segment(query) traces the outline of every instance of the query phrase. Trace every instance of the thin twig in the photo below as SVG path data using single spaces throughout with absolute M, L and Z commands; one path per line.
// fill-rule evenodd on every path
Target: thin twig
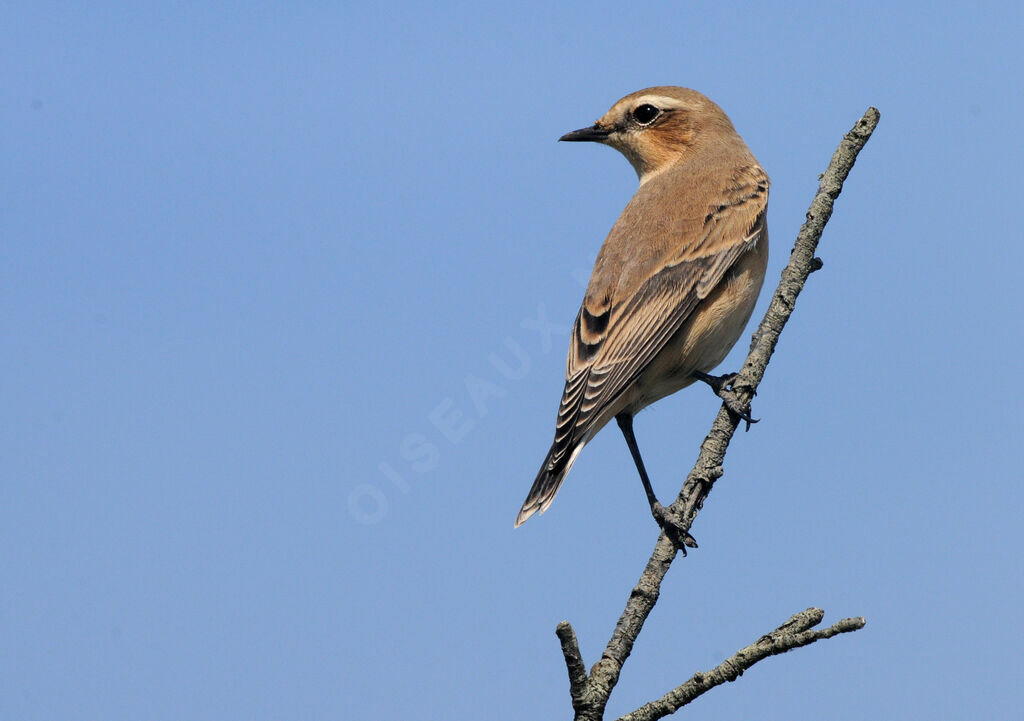
M 880 118 L 879 111 L 872 106 L 846 135 L 835 152 L 818 188 L 768 309 L 754 334 L 746 361 L 732 385 L 741 406 L 748 404 L 762 379 L 779 337 L 795 306 L 795 301 L 810 274 L 821 267 L 821 261 L 815 257 L 815 251 L 837 198 L 858 154 L 872 134 Z M 658 597 L 661 583 L 676 555 L 675 547 L 662 532 L 651 556 L 618 621 L 601 659 L 594 665 L 582 691 L 577 687 L 572 695 L 577 721 L 601 721 L 610 694 L 618 680 L 621 668 Z M 739 418 L 732 416 L 723 403 L 709 433 L 702 443 L 697 460 L 671 509 L 681 517 L 684 531 L 688 531 L 716 480 L 723 474 L 722 465 L 728 445 L 739 423 Z
M 733 681 L 759 661 L 840 634 L 858 630 L 866 624 L 863 618 L 846 618 L 827 628 L 819 630 L 809 630 L 820 622 L 825 614 L 821 609 L 811 608 L 792 617 L 776 630 L 737 652 L 710 671 L 695 673 L 689 680 L 667 693 L 659 699 L 621 717 L 616 721 L 655 721 L 674 712 L 716 686 Z

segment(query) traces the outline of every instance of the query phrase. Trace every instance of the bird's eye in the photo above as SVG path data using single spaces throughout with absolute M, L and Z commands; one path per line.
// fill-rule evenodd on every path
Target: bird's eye
M 639 106 L 632 111 L 632 115 L 635 121 L 642 125 L 647 125 L 654 121 L 659 116 L 661 111 L 655 106 L 648 104 L 644 104 Z

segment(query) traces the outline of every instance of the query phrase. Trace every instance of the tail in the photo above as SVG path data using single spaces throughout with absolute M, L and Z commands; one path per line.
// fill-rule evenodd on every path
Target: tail
M 568 453 L 555 454 L 561 447 L 557 442 L 553 444 L 546 457 L 526 499 L 523 504 L 516 518 L 515 527 L 519 526 L 536 513 L 543 513 L 550 506 L 577 456 L 587 441 L 582 441 Z

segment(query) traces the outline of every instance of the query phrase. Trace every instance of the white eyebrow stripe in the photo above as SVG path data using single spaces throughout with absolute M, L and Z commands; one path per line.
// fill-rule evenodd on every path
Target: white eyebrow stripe
M 655 95 L 645 95 L 635 100 L 633 107 L 644 104 L 651 104 L 661 109 L 672 108 L 680 108 L 684 106 L 678 99 L 667 96 Z

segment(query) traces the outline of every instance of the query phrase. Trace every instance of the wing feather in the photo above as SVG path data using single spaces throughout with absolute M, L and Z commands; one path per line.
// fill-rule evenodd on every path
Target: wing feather
M 601 302 L 588 304 L 595 297 L 590 288 L 575 321 L 567 362 L 567 380 L 557 420 L 554 458 L 559 460 L 584 439 L 601 413 L 625 391 L 687 320 L 699 302 L 711 292 L 740 257 L 753 247 L 763 228 L 769 181 L 760 166 L 747 167 L 710 203 L 702 222 L 681 222 L 676 226 L 685 236 L 673 239 L 677 251 L 658 263 L 656 270 L 628 296 L 617 300 L 610 293 L 596 294 Z

